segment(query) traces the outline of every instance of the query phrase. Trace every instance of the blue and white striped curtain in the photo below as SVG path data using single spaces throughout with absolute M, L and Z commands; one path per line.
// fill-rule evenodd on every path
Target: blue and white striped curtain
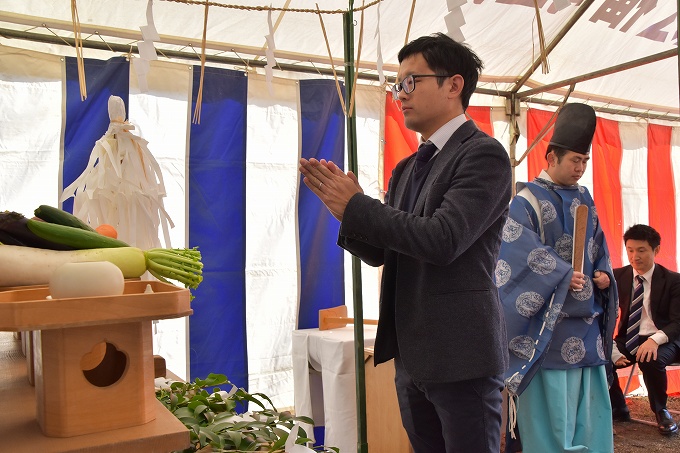
M 83 171 L 95 142 L 104 134 L 109 124 L 107 102 L 110 95 L 122 97 L 135 133 L 150 142 L 148 146 L 161 166 L 167 193 L 164 204 L 175 225 L 170 234 L 172 247 L 199 247 L 204 258 L 204 281 L 194 293 L 193 315 L 186 319 L 160 321 L 154 328 L 154 353 L 165 356 L 170 370 L 188 380 L 213 372 L 226 374 L 236 385 L 269 395 L 278 407 L 293 406 L 291 333 L 294 329 L 317 327 L 319 309 L 348 303 L 351 312 L 351 264 L 348 256 L 335 245 L 339 224 L 302 183 L 297 169 L 299 156 L 329 159 L 345 167 L 345 123 L 334 80 L 304 80 L 274 79 L 271 91 L 262 76 L 227 69 L 207 67 L 205 71 L 200 125 L 191 123 L 198 90 L 200 67 L 177 63 L 152 62 L 146 92 L 140 92 L 129 61 L 120 56 L 106 60 L 85 59 L 88 99 L 80 101 L 75 59 L 1 47 L 0 52 L 0 101 L 3 106 L 0 127 L 0 209 L 15 210 L 29 216 L 39 204 L 57 205 L 60 192 Z M 357 87 L 357 103 L 360 180 L 367 194 L 378 197 L 378 170 L 383 92 L 379 87 Z M 364 267 L 364 316 L 377 318 L 378 271 Z M 63 205 L 70 211 L 72 198 Z

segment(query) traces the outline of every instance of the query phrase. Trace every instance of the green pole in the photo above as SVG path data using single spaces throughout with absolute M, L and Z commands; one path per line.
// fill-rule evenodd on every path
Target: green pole
M 365 363 L 364 358 L 363 308 L 361 272 L 361 261 L 356 257 L 352 256 L 353 297 L 354 317 L 356 393 L 357 419 L 357 453 L 368 453 L 366 418 Z M 343 15 L 345 66 L 345 97 L 347 109 L 349 108 L 350 98 L 355 81 L 354 68 L 353 0 L 350 0 L 348 11 Z M 353 105 L 352 111 L 347 111 L 347 136 L 348 166 L 351 171 L 358 175 L 357 156 L 357 143 L 355 110 Z

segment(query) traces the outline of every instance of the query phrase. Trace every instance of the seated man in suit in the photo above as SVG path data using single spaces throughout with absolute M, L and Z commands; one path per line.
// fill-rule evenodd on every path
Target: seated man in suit
M 680 274 L 669 270 L 654 261 L 660 249 L 661 236 L 651 226 L 637 224 L 631 227 L 624 233 L 624 241 L 630 265 L 613 270 L 618 287 L 621 310 L 615 348 L 611 354 L 615 368 L 623 368 L 637 361 L 647 388 L 651 410 L 655 413 L 660 434 L 671 434 L 678 431 L 678 427 L 666 407 L 667 399 L 667 383 L 666 366 L 680 360 Z M 610 392 L 614 419 L 623 421 L 631 419 L 618 379 L 614 379 Z

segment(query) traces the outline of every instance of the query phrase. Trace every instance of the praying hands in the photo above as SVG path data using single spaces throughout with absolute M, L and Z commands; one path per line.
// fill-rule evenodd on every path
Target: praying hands
M 350 171 L 345 174 L 336 164 L 331 161 L 301 158 L 300 163 L 299 170 L 304 177 L 303 181 L 308 188 L 318 197 L 337 220 L 342 221 L 345 209 L 349 201 L 355 194 L 359 193 L 363 194 L 363 190 L 359 184 L 358 180 L 355 174 Z

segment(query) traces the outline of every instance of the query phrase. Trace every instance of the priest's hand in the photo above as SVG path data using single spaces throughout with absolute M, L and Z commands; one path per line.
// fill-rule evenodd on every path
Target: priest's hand
M 582 272 L 574 271 L 571 279 L 570 288 L 573 291 L 581 291 L 583 288 L 585 284 L 585 276 Z

